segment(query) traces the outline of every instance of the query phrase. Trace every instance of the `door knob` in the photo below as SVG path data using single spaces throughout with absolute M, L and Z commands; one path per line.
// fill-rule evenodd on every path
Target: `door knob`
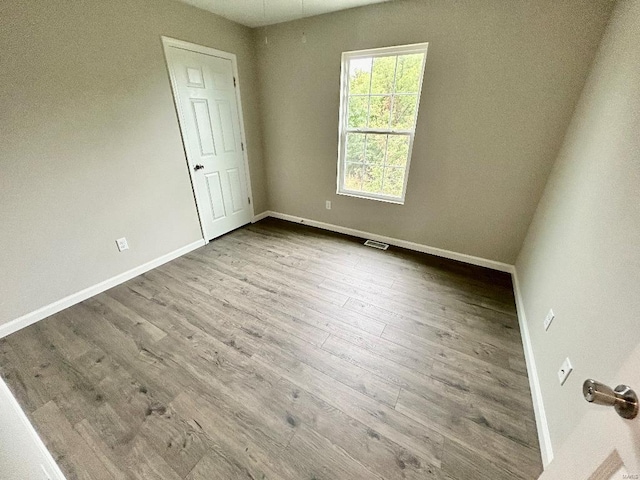
M 617 413 L 622 417 L 626 419 L 632 419 L 636 417 L 638 413 L 638 398 L 636 394 L 631 388 L 626 385 L 618 385 L 614 390 L 606 385 L 588 378 L 583 385 L 583 395 L 588 402 L 609 406 L 613 406 Z
M 197 164 L 194 166 L 194 170 L 197 171 L 201 169 L 202 169 L 206 168 L 203 166 L 205 165 Z

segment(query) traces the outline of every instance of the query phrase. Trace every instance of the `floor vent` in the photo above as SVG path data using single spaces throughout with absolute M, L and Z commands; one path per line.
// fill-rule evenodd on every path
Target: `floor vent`
M 366 240 L 364 243 L 365 246 L 367 246 L 378 249 L 383 250 L 387 250 L 389 246 L 389 245 L 384 243 L 373 240 Z

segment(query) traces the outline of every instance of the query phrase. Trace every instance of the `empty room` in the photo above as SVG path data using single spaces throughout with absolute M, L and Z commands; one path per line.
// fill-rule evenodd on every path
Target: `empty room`
M 375 480 L 628 479 L 640 477 L 640 368 L 640 0 L 2 0 L 0 14 L 0 479 Z

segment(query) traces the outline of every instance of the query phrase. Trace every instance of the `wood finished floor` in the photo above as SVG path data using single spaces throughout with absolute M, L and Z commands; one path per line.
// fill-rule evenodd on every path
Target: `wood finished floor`
M 236 231 L 174 261 L 16 333 L 0 341 L 1 374 L 69 479 L 321 479 L 534 479 L 542 470 L 531 401 L 509 275 L 395 248 L 383 252 L 361 246 L 361 240 L 269 219 Z

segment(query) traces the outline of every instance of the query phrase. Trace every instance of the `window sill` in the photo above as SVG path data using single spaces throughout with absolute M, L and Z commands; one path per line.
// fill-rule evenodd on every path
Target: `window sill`
M 339 195 L 351 197 L 388 203 L 399 205 L 404 205 L 404 198 L 398 198 L 400 199 L 386 197 L 374 196 L 370 196 L 359 192 L 337 191 L 336 193 Z

